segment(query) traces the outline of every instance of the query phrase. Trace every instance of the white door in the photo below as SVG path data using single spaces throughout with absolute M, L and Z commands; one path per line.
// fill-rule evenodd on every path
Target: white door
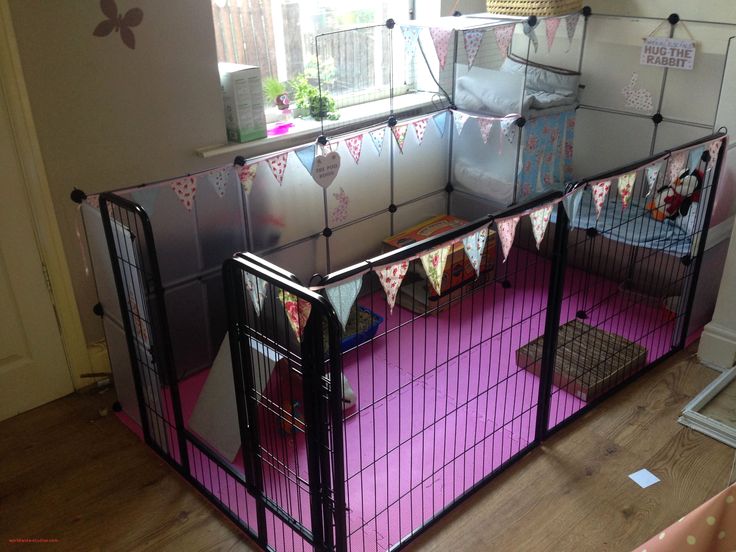
M 73 388 L 53 305 L 35 235 L 26 187 L 10 119 L 4 84 L 0 76 L 0 421 L 72 392 Z

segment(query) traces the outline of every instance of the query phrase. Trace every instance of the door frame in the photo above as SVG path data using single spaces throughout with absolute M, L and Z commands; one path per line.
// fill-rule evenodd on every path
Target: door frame
M 5 94 L 8 111 L 20 162 L 23 181 L 32 215 L 36 243 L 45 269 L 51 300 L 55 310 L 67 364 L 74 389 L 80 389 L 87 384 L 81 375 L 92 371 L 86 342 L 76 301 L 51 194 L 33 118 L 23 73 L 8 0 L 0 0 L 0 84 Z

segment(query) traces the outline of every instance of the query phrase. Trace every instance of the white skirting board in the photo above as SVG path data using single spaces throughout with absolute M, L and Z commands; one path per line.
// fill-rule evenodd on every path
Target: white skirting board
M 736 378 L 736 365 L 719 376 L 685 406 L 678 421 L 684 425 L 709 436 L 729 446 L 736 448 L 736 428 L 732 427 L 702 414 L 701 410 Z

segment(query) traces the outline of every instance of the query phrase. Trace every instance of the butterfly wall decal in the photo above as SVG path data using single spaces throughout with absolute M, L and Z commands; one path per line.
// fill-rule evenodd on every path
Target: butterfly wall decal
M 107 18 L 98 24 L 93 32 L 93 36 L 102 37 L 108 36 L 114 31 L 119 33 L 124 44 L 131 49 L 135 49 L 135 37 L 131 28 L 137 26 L 142 22 L 143 16 L 143 11 L 139 8 L 133 8 L 129 10 L 123 15 L 119 12 L 115 0 L 101 0 L 100 5 L 102 12 Z

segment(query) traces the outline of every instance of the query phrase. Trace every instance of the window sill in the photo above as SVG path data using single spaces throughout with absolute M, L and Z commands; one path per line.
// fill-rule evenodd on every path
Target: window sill
M 321 133 L 320 121 L 295 119 L 293 128 L 286 134 L 244 143 L 230 143 L 200 148 L 194 151 L 200 158 L 210 158 L 230 154 L 242 155 L 247 158 L 254 158 L 307 143 L 316 139 Z M 340 109 L 340 119 L 336 121 L 325 121 L 327 137 L 333 134 L 329 130 L 339 130 L 340 135 L 383 122 L 386 118 L 388 100 L 384 99 L 360 104 Z M 437 95 L 429 92 L 414 92 L 395 97 L 393 101 L 394 113 L 397 118 L 404 116 L 414 116 L 434 110 Z

